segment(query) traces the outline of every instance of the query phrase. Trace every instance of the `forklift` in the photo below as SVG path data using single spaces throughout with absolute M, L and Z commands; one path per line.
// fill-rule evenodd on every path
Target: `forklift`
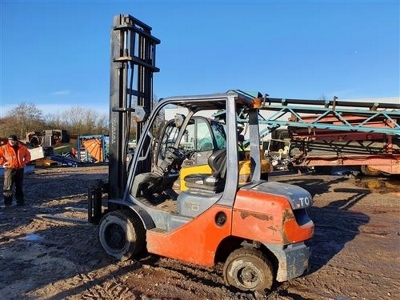
M 153 108 L 152 73 L 160 71 L 155 66 L 155 47 L 160 41 L 151 35 L 151 27 L 129 15 L 116 15 L 111 32 L 111 73 L 109 181 L 88 189 L 88 222 L 98 224 L 98 239 L 107 256 L 117 261 L 135 258 L 144 252 L 204 267 L 211 267 L 223 262 L 223 276 L 225 284 L 243 291 L 263 291 L 271 289 L 275 281 L 282 282 L 301 276 L 308 270 L 311 250 L 307 243 L 313 236 L 315 226 L 307 213 L 307 208 L 313 204 L 311 194 L 300 187 L 277 182 L 270 182 L 262 176 L 262 159 L 258 113 L 263 101 L 255 95 L 238 90 L 214 94 L 169 97 L 161 100 Z M 237 147 L 241 140 L 238 124 L 247 119 L 249 148 L 243 154 L 249 158 L 250 175 L 244 180 L 240 178 L 240 168 L 241 154 Z M 132 157 L 128 159 L 127 153 L 131 120 L 137 121 L 137 145 Z M 212 172 L 192 171 L 186 172 L 197 161 L 205 161 Z M 172 120 L 164 120 L 165 110 L 172 107 L 181 111 Z M 104 204 L 103 193 L 109 194 Z

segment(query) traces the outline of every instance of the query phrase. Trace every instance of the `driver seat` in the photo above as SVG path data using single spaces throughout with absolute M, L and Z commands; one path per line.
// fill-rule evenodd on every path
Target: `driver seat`
M 131 195 L 135 197 L 141 197 L 152 198 L 152 195 L 156 193 L 160 194 L 166 192 L 170 197 L 175 198 L 178 196 L 171 192 L 174 182 L 179 178 L 179 172 L 173 168 L 177 165 L 181 165 L 183 161 L 184 157 L 180 152 L 168 149 L 166 152 L 165 158 L 159 166 L 155 166 L 152 172 L 143 173 L 136 175 L 133 183 L 131 191 Z
M 188 175 L 184 178 L 186 186 L 189 188 L 189 192 L 206 191 L 216 193 L 222 192 L 224 190 L 226 177 L 227 164 L 226 163 L 226 149 L 221 149 L 214 152 L 208 159 L 208 163 L 212 171 L 212 174 L 192 174 Z

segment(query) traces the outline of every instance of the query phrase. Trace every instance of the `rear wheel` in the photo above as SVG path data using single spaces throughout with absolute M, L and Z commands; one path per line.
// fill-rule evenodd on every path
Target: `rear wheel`
M 105 215 L 100 221 L 98 236 L 100 242 L 107 255 L 113 259 L 122 261 L 128 259 L 144 250 L 145 246 L 145 230 L 141 221 L 135 214 L 127 210 L 119 210 L 113 211 Z
M 235 287 L 243 291 L 259 291 L 270 290 L 273 284 L 274 279 L 273 274 L 273 268 L 271 263 L 262 252 L 254 248 L 239 248 L 229 255 L 225 263 L 223 271 L 224 279 L 225 283 Z

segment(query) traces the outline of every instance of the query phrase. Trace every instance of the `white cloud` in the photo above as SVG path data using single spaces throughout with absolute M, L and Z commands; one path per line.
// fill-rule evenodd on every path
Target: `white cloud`
M 51 95 L 56 96 L 63 96 L 71 94 L 71 91 L 69 90 L 59 90 L 61 91 L 52 92 Z

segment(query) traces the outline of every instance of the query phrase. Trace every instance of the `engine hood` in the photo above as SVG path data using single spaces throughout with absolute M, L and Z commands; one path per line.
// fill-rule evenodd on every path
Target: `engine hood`
M 246 189 L 250 190 L 257 191 L 267 194 L 272 194 L 282 196 L 288 199 L 292 209 L 295 210 L 304 208 L 312 206 L 313 202 L 311 194 L 306 190 L 298 186 L 283 183 L 275 182 L 259 182 L 259 183 L 243 186 L 242 189 Z

